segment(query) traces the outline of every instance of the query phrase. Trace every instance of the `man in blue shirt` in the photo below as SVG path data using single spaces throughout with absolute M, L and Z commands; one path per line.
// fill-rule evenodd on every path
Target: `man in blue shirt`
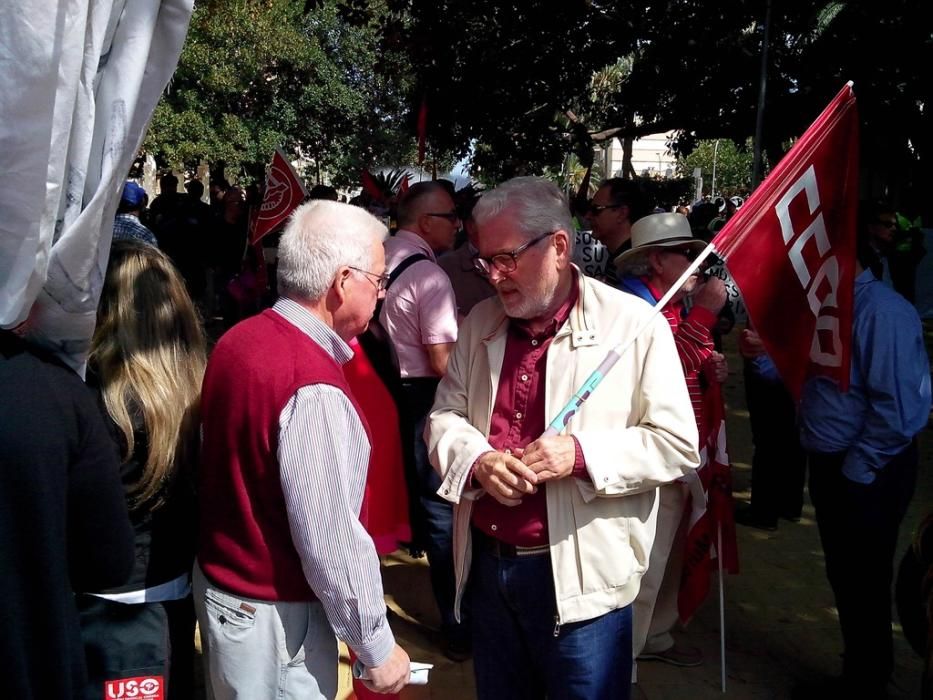
M 146 205 L 147 195 L 144 189 L 133 181 L 127 181 L 124 186 L 114 223 L 113 235 L 112 240 L 138 240 L 158 248 L 157 240 L 153 232 L 140 222 L 139 217 Z
M 898 530 L 914 491 L 917 476 L 918 456 L 915 437 L 927 424 L 931 406 L 930 371 L 919 315 L 904 298 L 877 280 L 871 270 L 859 266 L 855 283 L 850 389 L 843 394 L 832 380 L 817 376 L 804 385 L 800 407 L 801 443 L 808 452 L 810 471 L 809 486 L 825 555 L 827 575 L 835 597 L 844 643 L 843 684 L 846 697 L 885 697 L 884 690 L 893 669 L 891 617 L 892 569 Z

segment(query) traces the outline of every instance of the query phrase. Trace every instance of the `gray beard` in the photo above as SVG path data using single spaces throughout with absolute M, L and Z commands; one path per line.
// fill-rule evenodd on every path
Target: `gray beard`
M 557 288 L 559 281 L 559 277 L 554 283 L 544 290 L 544 300 L 537 301 L 528 297 L 523 298 L 513 309 L 509 307 L 503 302 L 506 313 L 510 318 L 514 318 L 526 320 L 530 320 L 542 317 L 547 313 L 554 302 Z

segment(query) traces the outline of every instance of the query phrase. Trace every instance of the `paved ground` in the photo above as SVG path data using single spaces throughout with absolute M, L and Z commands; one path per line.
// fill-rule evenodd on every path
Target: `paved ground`
M 801 523 L 794 524 L 782 521 L 776 533 L 738 527 L 741 573 L 724 580 L 726 644 L 726 696 L 738 700 L 788 699 L 795 683 L 840 672 L 841 639 L 831 593 L 825 578 L 822 553 L 812 509 L 807 503 Z M 436 652 L 435 633 L 438 618 L 431 599 L 428 573 L 423 561 L 414 561 L 398 553 L 385 559 L 384 578 L 389 605 L 397 614 L 392 621 L 393 629 L 414 660 L 435 663 L 429 687 L 405 689 L 403 699 L 457 700 L 475 697 L 471 663 L 454 664 Z M 710 598 L 683 636 L 684 641 L 703 649 L 707 662 L 699 668 L 682 669 L 655 662 L 638 664 L 639 681 L 633 697 L 654 700 L 721 698 L 718 595 L 715 588 Z M 747 500 L 751 457 L 751 446 L 740 371 L 727 383 L 728 427 L 736 500 Z M 901 532 L 899 552 L 903 553 L 922 515 L 933 507 L 933 439 L 929 427 L 921 437 L 921 473 L 915 497 Z M 891 698 L 920 698 L 921 663 L 895 627 L 896 668 Z M 344 667 L 341 698 L 351 698 L 348 671 Z M 740 368 L 739 359 L 730 351 L 731 367 Z

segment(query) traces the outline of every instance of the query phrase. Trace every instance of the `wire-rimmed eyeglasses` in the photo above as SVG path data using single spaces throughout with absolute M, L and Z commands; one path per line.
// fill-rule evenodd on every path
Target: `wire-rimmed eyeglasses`
M 373 282 L 374 279 L 374 285 L 378 292 L 384 291 L 388 286 L 390 279 L 389 274 L 378 275 L 369 271 L 351 266 L 347 266 L 351 269 L 364 275 Z

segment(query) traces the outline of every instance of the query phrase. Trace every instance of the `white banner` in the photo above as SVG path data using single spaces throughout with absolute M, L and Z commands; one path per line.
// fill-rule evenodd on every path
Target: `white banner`
M 708 271 L 711 276 L 718 277 L 724 283 L 727 294 L 727 304 L 733 314 L 736 323 L 746 323 L 748 318 L 747 311 L 739 289 L 728 270 L 723 264 L 718 264 L 710 267 Z
M 0 4 L 0 212 L 0 327 L 18 327 L 29 317 L 25 330 L 31 338 L 52 349 L 77 370 L 83 368 L 107 261 L 115 212 L 125 177 L 142 140 L 153 111 L 176 66 L 191 17 L 193 0 L 20 0 Z
M 572 261 L 582 270 L 585 275 L 602 279 L 605 272 L 608 259 L 608 251 L 603 244 L 593 237 L 592 232 L 587 230 L 576 230 Z

